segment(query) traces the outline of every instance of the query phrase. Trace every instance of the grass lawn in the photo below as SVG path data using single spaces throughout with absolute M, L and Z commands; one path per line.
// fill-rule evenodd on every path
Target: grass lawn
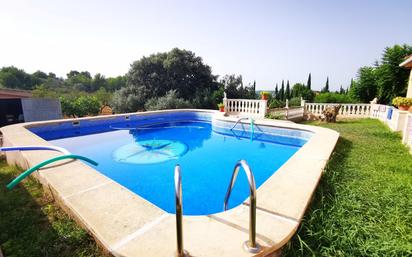
M 0 245 L 5 257 L 43 257 L 102 256 L 102 253 L 90 236 L 73 221 L 48 198 L 43 192 L 41 185 L 31 178 L 25 179 L 22 183 L 12 190 L 6 189 L 6 184 L 18 175 L 19 171 L 14 167 L 10 167 L 6 165 L 4 160 L 0 160 Z
M 284 256 L 412 256 L 412 157 L 401 143 L 401 138 L 399 134 L 391 132 L 387 127 L 377 120 L 362 119 L 364 120 L 344 121 L 333 124 L 325 124 L 317 122 L 308 123 L 333 129 L 341 133 L 335 152 L 330 160 L 316 192 L 312 203 L 306 214 L 298 232 L 284 250 Z

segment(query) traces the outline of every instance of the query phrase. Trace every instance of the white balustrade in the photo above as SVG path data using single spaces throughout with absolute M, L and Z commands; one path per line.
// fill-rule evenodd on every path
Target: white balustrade
M 303 119 L 304 113 L 304 108 L 302 107 L 298 107 L 296 108 L 287 108 L 286 111 L 286 119 L 290 120 Z
M 406 118 L 405 124 L 403 132 L 403 137 L 402 142 L 408 146 L 412 154 L 412 113 L 409 113 Z
M 262 100 L 240 99 L 224 99 L 225 112 L 230 115 L 237 115 L 251 117 L 260 118 L 264 118 L 266 113 L 267 102 L 266 100 Z
M 339 112 L 340 116 L 351 117 L 369 117 L 370 115 L 371 108 L 371 104 L 348 104 L 328 103 L 304 103 L 305 108 L 305 112 L 308 112 L 319 115 L 327 108 L 332 106 L 341 105 Z
M 379 104 L 371 104 L 371 108 L 370 115 L 371 118 L 375 118 L 385 122 L 387 120 L 388 114 L 388 113 L 393 107 L 388 106 Z

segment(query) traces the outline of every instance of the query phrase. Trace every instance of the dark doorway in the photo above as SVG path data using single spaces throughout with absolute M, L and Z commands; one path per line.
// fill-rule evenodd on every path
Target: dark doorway
M 24 120 L 21 101 L 20 99 L 0 99 L 0 127 L 20 122 L 24 122 Z

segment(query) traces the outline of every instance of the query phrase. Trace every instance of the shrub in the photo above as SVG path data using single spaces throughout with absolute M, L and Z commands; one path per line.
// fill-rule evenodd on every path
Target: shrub
M 96 115 L 99 113 L 100 109 L 100 104 L 97 98 L 93 96 L 92 96 L 83 95 L 76 98 L 70 98 L 60 97 L 61 104 L 62 108 L 62 112 L 68 116 L 79 117 L 81 117 L 89 115 Z
M 283 113 L 275 112 L 270 112 L 266 114 L 266 118 L 271 119 L 285 119 L 285 115 Z
M 293 97 L 295 98 L 291 98 L 289 101 L 289 106 L 299 106 L 301 105 L 301 101 L 300 97 Z
M 282 101 L 277 99 L 276 99 L 273 98 L 269 100 L 269 108 L 273 109 L 274 108 L 281 108 L 285 106 L 285 102 Z
M 177 90 L 171 90 L 167 92 L 165 96 L 156 98 L 152 98 L 147 101 L 145 105 L 145 109 L 148 110 L 158 110 L 171 109 L 188 108 L 192 107 L 189 101 L 187 101 L 181 98 L 178 98 L 176 91 Z
M 121 88 L 114 93 L 111 102 L 110 106 L 111 105 L 116 113 L 135 112 L 144 109 L 144 105 L 146 101 L 146 92 L 144 88 L 139 88 L 138 90 L 134 91 L 132 89 L 128 88 Z
M 328 92 L 326 93 L 321 93 L 315 96 L 314 101 L 316 103 L 351 103 L 355 102 L 351 97 L 345 94 L 333 93 Z

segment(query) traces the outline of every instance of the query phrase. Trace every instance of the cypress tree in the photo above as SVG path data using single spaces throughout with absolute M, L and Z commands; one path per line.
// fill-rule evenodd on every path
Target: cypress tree
M 329 79 L 327 76 L 327 80 L 325 86 L 321 91 L 322 93 L 326 93 L 329 92 Z
M 310 91 L 311 89 L 311 74 L 310 72 L 308 78 L 307 83 L 307 87 Z
M 279 99 L 279 94 L 278 85 L 276 82 L 276 85 L 274 95 L 275 99 Z
M 290 91 L 290 84 L 288 79 L 287 82 L 285 94 L 285 99 L 290 99 L 291 94 Z
M 279 94 L 279 100 L 283 100 L 281 101 L 285 100 L 285 91 L 284 82 L 282 79 L 282 83 L 281 88 Z
M 254 98 L 256 98 L 256 81 L 254 80 L 252 88 L 253 92 L 252 91 L 253 97 Z
M 345 94 L 345 90 L 343 88 L 341 84 L 339 93 L 341 94 Z

